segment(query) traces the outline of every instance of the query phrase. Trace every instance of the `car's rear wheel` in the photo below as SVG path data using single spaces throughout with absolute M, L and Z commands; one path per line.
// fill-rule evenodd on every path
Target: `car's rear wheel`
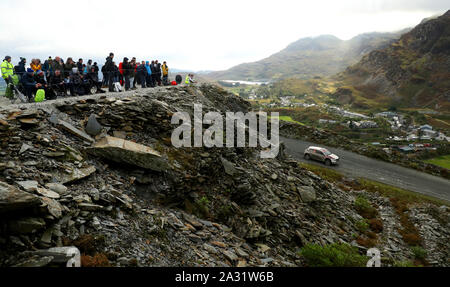
M 304 157 L 306 160 L 310 160 L 310 155 L 309 154 L 305 154 Z
M 327 159 L 325 161 L 325 165 L 327 166 L 331 166 L 331 160 Z

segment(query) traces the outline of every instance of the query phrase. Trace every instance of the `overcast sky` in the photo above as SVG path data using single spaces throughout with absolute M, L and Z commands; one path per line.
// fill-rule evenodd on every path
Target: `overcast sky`
M 259 60 L 277 52 L 300 38 L 330 33 L 342 39 L 348 39 L 360 33 L 378 31 L 393 31 L 417 25 L 422 19 L 445 11 L 450 8 L 448 0 L 318 0 L 296 1 L 278 0 L 273 1 L 259 0 L 176 0 L 166 1 L 110 0 L 106 1 L 90 0 L 63 1 L 59 0 L 0 0 L 0 56 L 11 55 L 15 64 L 19 55 L 40 57 L 41 61 L 50 55 L 63 57 L 104 59 L 110 51 L 116 52 L 116 60 L 134 56 L 140 59 L 152 59 L 167 60 L 170 67 L 193 70 L 219 70 L 229 68 L 237 64 Z

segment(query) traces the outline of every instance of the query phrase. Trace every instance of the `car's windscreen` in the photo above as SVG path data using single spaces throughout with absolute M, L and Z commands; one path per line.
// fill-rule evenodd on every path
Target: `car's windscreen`
M 331 152 L 325 149 L 322 150 L 323 153 L 325 153 L 323 154 L 327 156 L 333 154 Z

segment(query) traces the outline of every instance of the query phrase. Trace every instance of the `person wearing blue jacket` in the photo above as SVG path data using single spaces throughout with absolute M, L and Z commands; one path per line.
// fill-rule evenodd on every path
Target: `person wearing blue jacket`
M 36 82 L 34 76 L 34 71 L 30 68 L 28 68 L 26 73 L 22 76 L 21 81 L 22 84 L 24 88 L 25 94 L 30 102 L 34 101 L 33 100 L 33 93 L 35 93 L 37 89 L 39 89 L 42 85 Z
M 152 80 L 152 73 L 150 65 L 150 62 L 148 61 L 146 61 L 145 66 L 147 72 L 146 77 L 146 83 L 147 87 L 153 87 Z

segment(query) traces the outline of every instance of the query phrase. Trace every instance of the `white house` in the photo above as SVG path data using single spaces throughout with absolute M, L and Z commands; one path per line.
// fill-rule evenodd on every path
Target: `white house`
M 430 136 L 428 137 L 433 138 L 437 136 L 438 136 L 438 132 L 434 131 L 430 129 L 425 129 L 421 130 L 422 135 L 425 136 Z
M 423 131 L 424 130 L 433 130 L 433 127 L 427 124 L 420 126 L 420 128 L 419 129 Z
M 441 141 L 445 141 L 450 142 L 450 137 L 448 136 L 447 136 L 441 132 L 440 132 L 438 136 L 434 139 Z

